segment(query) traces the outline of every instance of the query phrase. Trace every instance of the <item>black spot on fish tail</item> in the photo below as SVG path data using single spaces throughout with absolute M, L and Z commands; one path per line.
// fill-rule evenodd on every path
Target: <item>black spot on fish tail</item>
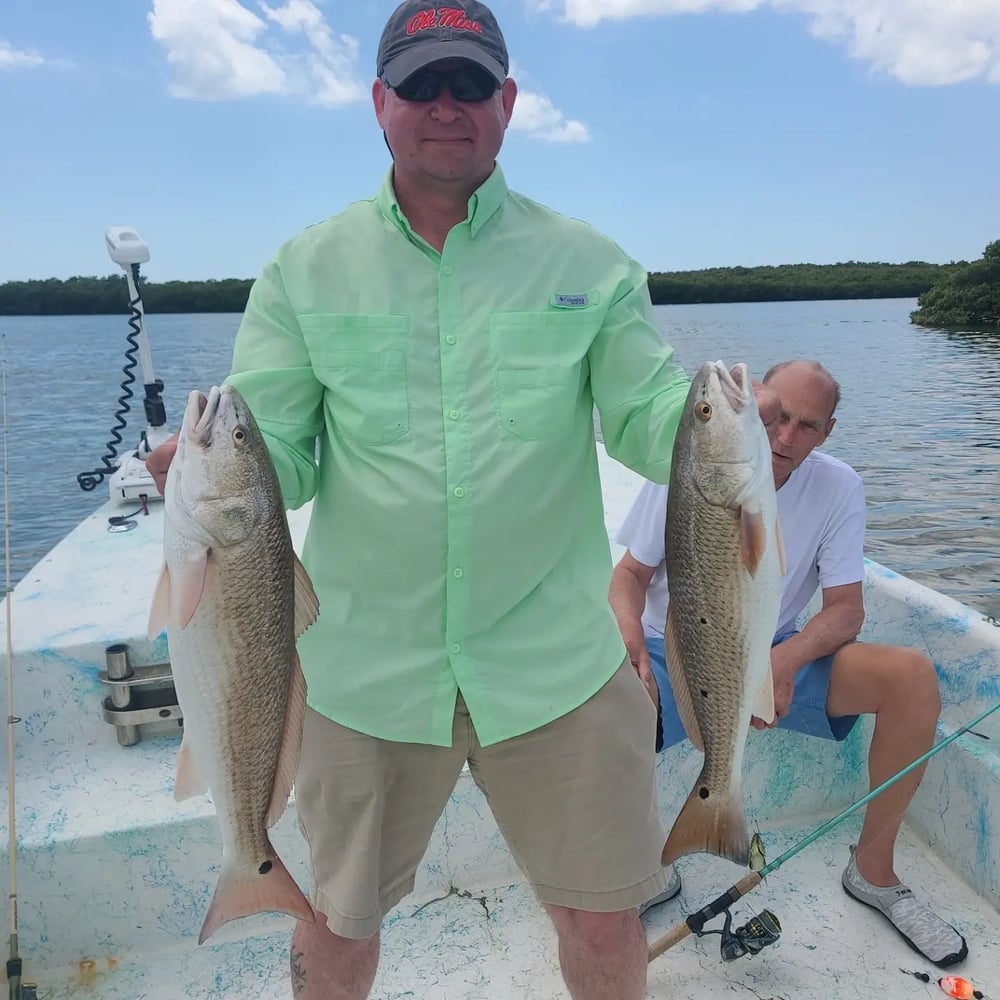
M 703 787 L 699 789 L 699 793 L 700 798 L 705 799 L 709 798 L 709 791 L 707 787 Z
M 702 696 L 702 697 L 707 698 L 708 696 L 708 691 L 704 689 L 701 689 L 700 692 Z
M 258 870 L 259 874 L 264 875 L 268 874 L 272 869 L 272 863 L 269 859 L 261 864 Z

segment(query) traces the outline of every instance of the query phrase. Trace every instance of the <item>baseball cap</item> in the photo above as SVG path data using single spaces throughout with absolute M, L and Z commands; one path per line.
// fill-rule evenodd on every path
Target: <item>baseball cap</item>
M 471 61 L 487 71 L 501 84 L 507 77 L 509 62 L 505 41 L 494 16 L 486 5 L 475 0 L 451 0 L 445 5 L 438 6 L 429 0 L 404 0 L 389 17 L 380 40 L 377 56 L 377 75 L 391 87 L 399 85 L 415 72 L 436 61 L 449 58 L 458 58 Z

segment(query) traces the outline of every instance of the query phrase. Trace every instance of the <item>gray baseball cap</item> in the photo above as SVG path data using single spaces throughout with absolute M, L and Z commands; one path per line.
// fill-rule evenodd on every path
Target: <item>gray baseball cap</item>
M 414 73 L 430 64 L 442 59 L 459 58 L 475 63 L 487 71 L 501 84 L 506 78 L 510 66 L 505 41 L 494 16 L 487 6 L 475 0 L 448 0 L 446 5 L 437 6 L 430 0 L 404 0 L 389 17 L 380 40 L 377 56 L 377 75 L 391 87 L 399 85 Z

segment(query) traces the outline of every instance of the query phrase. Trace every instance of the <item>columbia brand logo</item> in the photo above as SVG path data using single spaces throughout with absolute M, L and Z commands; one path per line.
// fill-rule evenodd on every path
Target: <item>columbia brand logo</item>
M 588 305 L 588 296 L 585 294 L 555 294 L 555 303 L 560 306 L 569 307 L 583 307 Z
M 438 27 L 447 28 L 458 31 L 470 31 L 482 35 L 482 28 L 479 22 L 469 19 L 462 9 L 447 7 L 438 8 L 430 8 L 413 16 L 408 23 L 406 29 L 407 35 L 412 35 L 418 32 Z

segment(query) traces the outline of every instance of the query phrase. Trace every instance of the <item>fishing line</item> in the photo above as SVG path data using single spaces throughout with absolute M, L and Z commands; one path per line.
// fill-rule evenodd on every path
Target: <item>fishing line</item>
M 8 825 L 8 899 L 9 955 L 6 967 L 10 1000 L 20 1000 L 22 963 L 18 950 L 18 923 L 16 869 L 16 815 L 15 804 L 14 727 L 20 720 L 13 715 L 14 696 L 13 683 L 12 622 L 11 614 L 10 531 L 8 484 L 8 434 L 7 399 L 6 333 L 0 337 L 0 376 L 2 383 L 3 444 L 2 449 L 3 478 L 5 588 L 5 607 L 7 715 Z
M 759 871 L 750 873 L 713 901 L 675 926 L 664 935 L 650 944 L 648 950 L 648 962 L 651 962 L 691 934 L 701 934 L 706 923 L 728 910 L 730 906 L 758 885 L 766 877 L 915 769 L 977 725 L 1000 708 L 999 702 L 948 736 L 943 739 L 911 763 L 829 820 Z

